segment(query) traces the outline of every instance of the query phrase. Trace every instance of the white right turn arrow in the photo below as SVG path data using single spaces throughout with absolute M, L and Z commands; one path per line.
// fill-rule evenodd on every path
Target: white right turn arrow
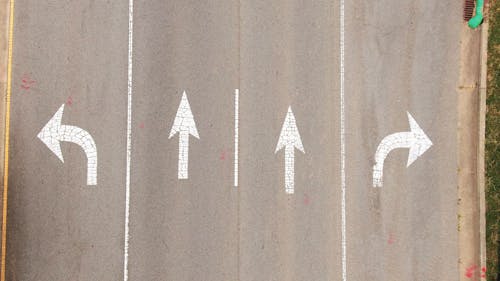
M 375 155 L 375 159 L 376 163 L 373 167 L 373 187 L 381 187 L 383 184 L 383 168 L 385 159 L 392 150 L 398 148 L 409 148 L 409 155 L 407 165 L 408 168 L 413 162 L 430 148 L 433 144 L 432 142 L 424 132 L 408 111 L 407 113 L 410 126 L 410 132 L 401 132 L 392 134 L 384 138 L 377 148 Z
M 282 127 L 277 146 L 275 152 L 276 153 L 284 147 L 285 147 L 285 190 L 287 194 L 294 194 L 294 153 L 295 147 L 302 152 L 305 153 L 301 139 L 298 129 L 296 125 L 296 121 L 293 113 L 290 106 L 289 108 Z

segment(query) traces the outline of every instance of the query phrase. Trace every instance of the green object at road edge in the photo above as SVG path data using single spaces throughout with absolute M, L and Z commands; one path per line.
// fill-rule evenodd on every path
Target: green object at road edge
M 469 28 L 470 27 L 474 29 L 476 28 L 482 23 L 483 19 L 483 12 L 484 0 L 477 0 L 476 7 L 476 12 L 475 16 L 468 21 Z

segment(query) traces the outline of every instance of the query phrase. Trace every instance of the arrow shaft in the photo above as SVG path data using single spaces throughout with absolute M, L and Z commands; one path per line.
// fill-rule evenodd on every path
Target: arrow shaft
M 294 149 L 295 149 L 293 145 L 287 145 L 285 149 L 285 190 L 287 194 L 293 194 L 294 192 Z
M 392 150 L 399 148 L 410 148 L 414 141 L 414 135 L 408 132 L 403 132 L 399 133 L 392 134 L 384 138 L 378 147 L 375 155 L 375 159 L 378 165 L 383 165 L 385 159 Z
M 383 183 L 383 169 L 385 160 L 389 153 L 393 150 L 397 148 L 410 148 L 414 141 L 414 135 L 409 132 L 402 132 L 398 133 L 392 134 L 383 139 L 379 145 L 376 151 L 375 155 L 375 159 L 376 163 L 373 168 L 373 186 L 377 187 L 381 187 Z
M 87 185 L 97 185 L 97 152 L 96 145 L 93 139 L 90 134 L 86 131 L 80 128 L 73 126 L 66 125 L 62 125 L 59 129 L 57 139 L 61 141 L 70 142 L 74 143 L 80 146 L 84 151 L 87 157 Z
M 179 134 L 179 147 L 178 168 L 178 179 L 187 179 L 188 177 L 188 172 L 189 150 L 189 131 L 181 131 Z

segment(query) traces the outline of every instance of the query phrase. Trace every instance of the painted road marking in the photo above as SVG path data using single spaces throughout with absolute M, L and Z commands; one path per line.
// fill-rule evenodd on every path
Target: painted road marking
M 133 14 L 134 0 L 129 0 L 128 15 L 128 66 L 127 89 L 127 94 L 128 98 L 127 105 L 127 132 L 126 165 L 125 207 L 124 239 L 124 253 L 123 276 L 124 281 L 128 281 L 128 260 L 129 238 L 129 225 L 130 203 L 130 178 L 131 156 L 132 119 L 132 109 L 133 71 Z
M 1 259 L 0 280 L 5 281 L 6 244 L 7 222 L 8 187 L 9 165 L 9 154 L 10 132 L 10 111 L 11 101 L 12 79 L 12 65 L 13 43 L 14 19 L 14 0 L 10 0 L 9 29 L 8 39 L 7 78 L 5 105 L 5 128 L 4 151 L 4 177 L 3 181 L 4 185 L 3 192 L 2 224 Z
M 385 137 L 381 142 L 378 147 L 375 154 L 375 159 L 376 163 L 373 168 L 373 187 L 381 187 L 383 184 L 383 168 L 385 159 L 393 149 L 402 148 L 409 148 L 409 155 L 407 164 L 407 168 L 419 157 L 433 145 L 432 141 L 427 136 L 409 112 L 407 114 L 411 131 L 409 132 L 403 132 L 395 133 Z
M 60 142 L 62 141 L 75 143 L 82 147 L 87 157 L 87 185 L 97 185 L 97 147 L 91 135 L 86 131 L 78 127 L 66 125 L 62 125 L 61 122 L 64 110 L 64 104 L 62 104 L 58 110 L 42 129 L 37 136 L 64 164 L 63 155 L 61 151 Z
M 342 281 L 347 281 L 347 263 L 346 230 L 346 174 L 345 169 L 346 165 L 345 132 L 345 83 L 344 85 L 345 77 L 345 70 L 344 65 L 345 59 L 344 55 L 345 47 L 345 0 L 340 0 L 340 108 L 341 115 L 340 118 L 341 137 L 340 141 L 341 147 L 341 234 L 342 256 Z
M 237 187 L 238 185 L 238 180 L 239 174 L 238 176 L 239 170 L 238 172 L 239 158 L 239 106 L 239 89 L 235 89 L 235 107 L 234 124 L 235 128 L 234 129 L 235 133 L 234 138 L 234 186 Z
M 294 194 L 294 158 L 295 160 L 294 152 L 295 148 L 305 153 L 301 139 L 298 129 L 296 125 L 296 121 L 293 113 L 290 106 L 289 108 L 283 124 L 279 138 L 275 151 L 275 154 L 285 146 L 285 190 L 287 194 Z
M 193 135 L 195 137 L 199 139 L 199 137 L 195 122 L 185 91 L 184 90 L 177 112 L 174 122 L 169 135 L 169 139 L 179 132 L 179 145 L 178 168 L 178 179 L 188 179 L 189 150 L 189 135 Z

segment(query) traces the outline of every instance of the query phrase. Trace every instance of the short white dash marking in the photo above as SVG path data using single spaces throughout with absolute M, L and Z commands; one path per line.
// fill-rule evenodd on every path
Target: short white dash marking
M 234 182 L 234 187 L 238 187 L 238 173 L 239 173 L 238 169 L 239 163 L 238 164 L 239 158 L 239 89 L 235 89 L 235 96 L 234 100 L 235 102 L 234 129 Z
M 345 102 L 344 98 L 345 94 L 344 77 L 344 64 L 345 34 L 345 5 L 344 0 L 340 0 L 340 102 L 341 112 L 340 121 L 341 133 L 340 131 L 341 138 L 340 143 L 341 141 L 341 229 L 342 259 L 342 281 L 347 281 L 347 262 L 346 253 L 347 249 L 346 244 L 346 176 L 345 169 L 346 165 L 345 161 L 346 157 L 345 142 Z

